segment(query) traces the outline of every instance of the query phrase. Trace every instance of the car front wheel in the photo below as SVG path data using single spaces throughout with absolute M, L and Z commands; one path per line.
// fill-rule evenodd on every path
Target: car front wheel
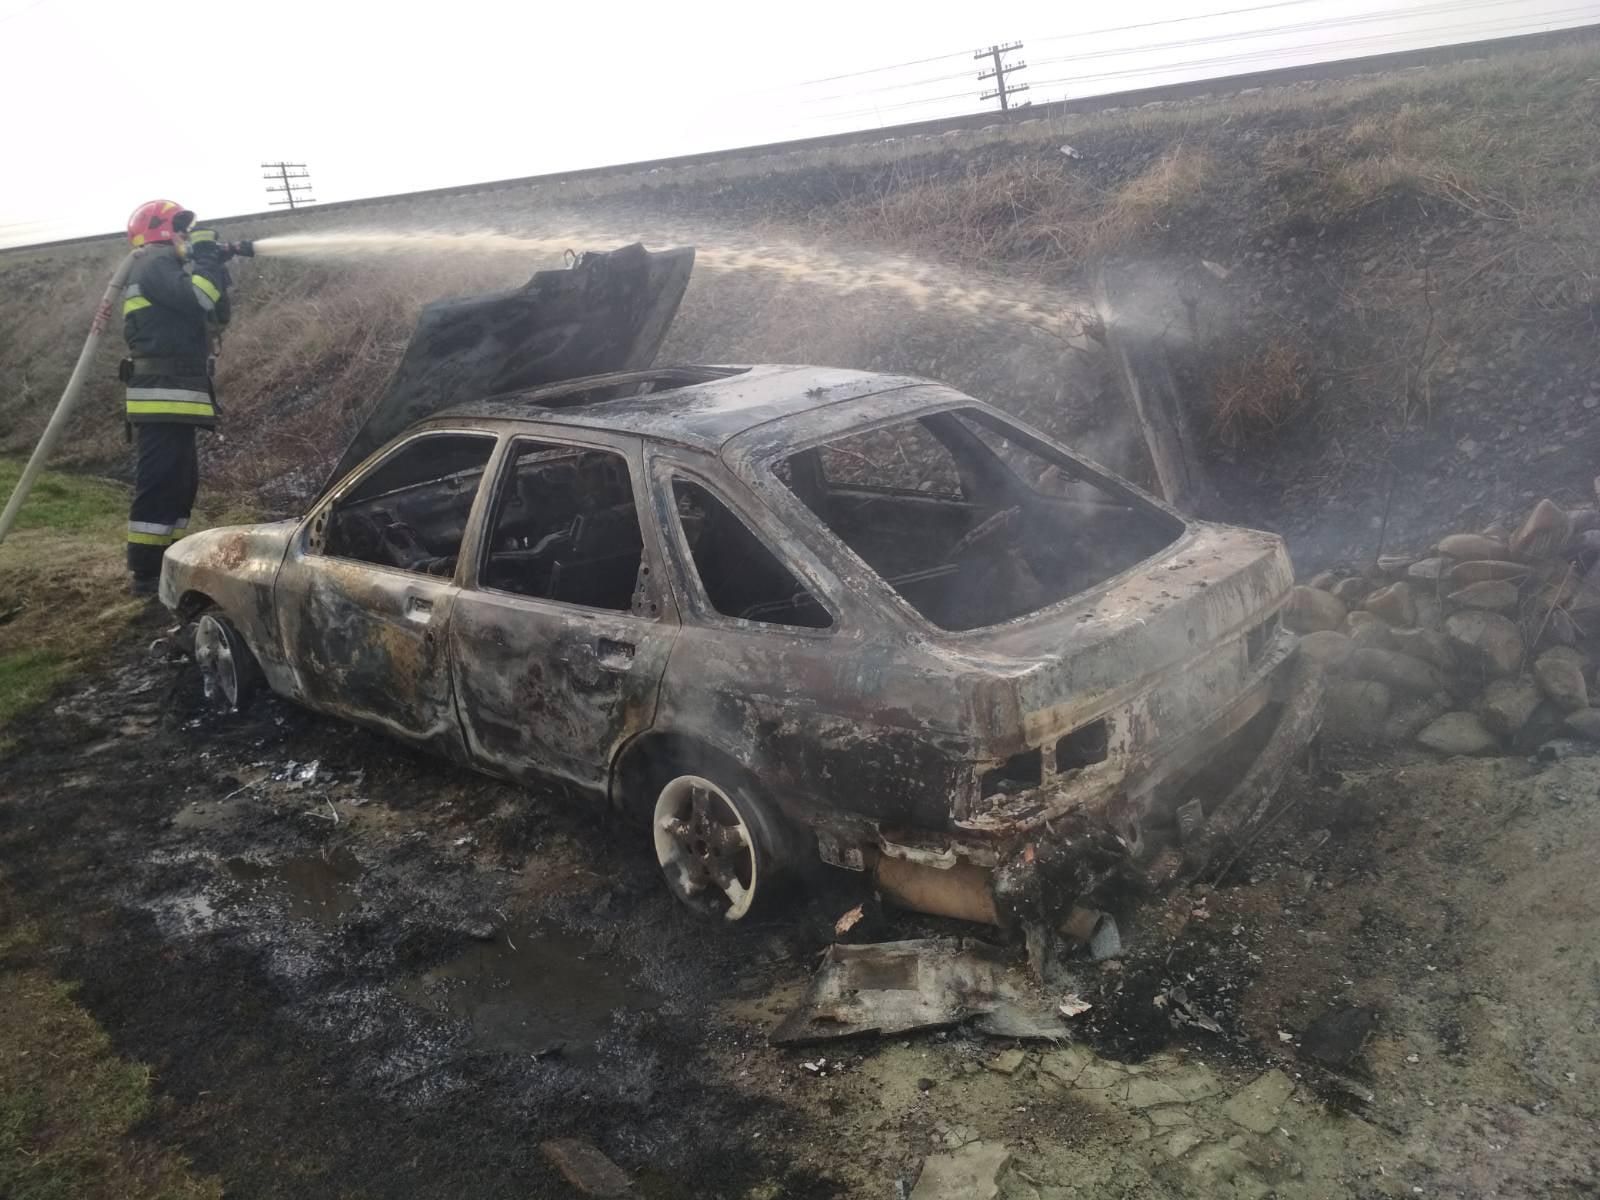
M 779 828 L 748 785 L 720 783 L 702 774 L 669 772 L 657 795 L 653 815 L 653 837 L 657 858 L 669 888 L 679 900 L 703 916 L 737 922 L 763 906 L 775 885 L 782 862 Z
M 237 713 L 247 707 L 259 687 L 260 673 L 254 656 L 235 627 L 218 611 L 214 609 L 201 614 L 196 624 L 194 634 L 194 659 L 200 671 L 206 701 L 216 712 Z

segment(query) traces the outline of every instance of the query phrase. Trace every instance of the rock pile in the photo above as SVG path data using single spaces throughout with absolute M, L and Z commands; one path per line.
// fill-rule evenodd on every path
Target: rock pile
M 1501 527 L 1444 537 L 1427 555 L 1384 557 L 1363 571 L 1325 572 L 1291 591 L 1282 619 L 1302 636 L 1299 652 L 1323 664 L 1328 676 L 1327 731 L 1335 736 L 1366 741 L 1410 741 L 1444 754 L 1528 753 L 1553 737 L 1579 737 L 1600 741 L 1600 700 L 1592 670 L 1600 643 L 1600 509 L 1565 510 L 1544 499 L 1512 533 Z

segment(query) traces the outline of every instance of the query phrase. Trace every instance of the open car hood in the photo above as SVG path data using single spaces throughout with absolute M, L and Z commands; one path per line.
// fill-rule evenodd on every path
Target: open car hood
M 370 413 L 339 461 L 323 491 L 333 486 L 366 457 L 411 425 L 455 403 L 601 373 L 644 368 L 652 362 L 676 314 L 693 268 L 693 247 L 651 252 L 636 243 L 613 251 L 584 253 L 569 269 L 540 271 L 525 285 L 514 290 L 434 302 L 425 307 L 387 392 Z

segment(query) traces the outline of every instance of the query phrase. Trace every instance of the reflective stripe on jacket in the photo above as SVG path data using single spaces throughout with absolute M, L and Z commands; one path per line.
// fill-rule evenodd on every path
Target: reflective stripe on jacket
M 185 270 L 174 249 L 164 248 L 146 252 L 136 263 L 123 293 L 124 335 L 135 362 L 127 387 L 126 418 L 130 423 L 169 422 L 215 427 L 217 413 L 206 363 L 210 350 L 210 328 L 226 305 L 225 282 L 221 284 L 206 275 Z M 157 369 L 141 369 L 141 361 L 160 360 Z

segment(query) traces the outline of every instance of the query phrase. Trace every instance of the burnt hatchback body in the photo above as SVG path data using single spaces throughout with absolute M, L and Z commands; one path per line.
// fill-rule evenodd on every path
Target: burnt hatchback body
M 1028 929 L 1060 925 L 1130 879 L 1154 883 L 1205 861 L 1258 820 L 1286 765 L 1317 730 L 1321 683 L 1299 664 L 1276 614 L 1293 580 L 1283 543 L 1269 534 L 1191 521 L 988 405 L 926 380 L 806 366 L 629 369 L 453 404 L 403 429 L 340 476 L 301 520 L 196 533 L 167 552 L 161 599 L 196 625 L 195 648 L 211 690 L 228 706 L 242 701 L 256 677 L 284 696 L 513 780 L 559 780 L 633 811 L 676 895 L 729 920 L 746 916 L 787 870 L 809 860 L 874 874 L 883 892 L 913 908 Z

